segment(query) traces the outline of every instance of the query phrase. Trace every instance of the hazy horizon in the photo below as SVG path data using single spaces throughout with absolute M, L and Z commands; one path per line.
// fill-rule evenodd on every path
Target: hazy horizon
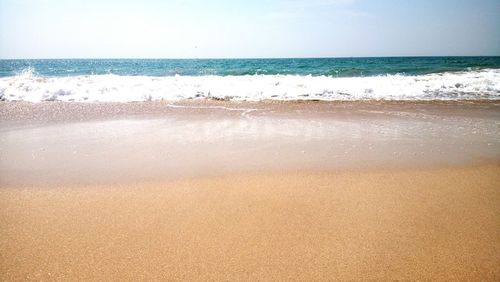
M 200 58 L 192 57 L 175 58 L 163 57 L 56 57 L 10 58 L 0 58 L 0 60 L 276 60 L 299 59 L 347 59 L 352 58 L 356 59 L 371 58 L 437 58 L 455 57 L 459 58 L 461 57 L 465 58 L 470 57 L 500 57 L 500 55 L 413 55 L 406 56 L 404 55 L 400 56 L 396 55 L 397 56 L 343 56 L 321 57 L 212 57 L 204 57 Z
M 324 0 L 256 1 L 252 2 L 219 0 L 214 1 L 184 0 L 161 1 L 157 0 L 136 1 L 58 0 L 0 0 L 0 59 L 233 59 L 310 58 L 467 56 L 500 56 L 500 1 L 490 0 L 469 1 L 461 0 L 423 0 L 416 3 L 393 0 L 370 1 L 364 0 Z

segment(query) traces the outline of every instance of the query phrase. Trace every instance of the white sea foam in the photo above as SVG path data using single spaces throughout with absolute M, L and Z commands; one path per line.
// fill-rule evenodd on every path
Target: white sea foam
M 500 69 L 492 69 L 464 72 L 442 73 L 414 76 L 392 75 L 369 77 L 347 77 L 343 78 L 323 76 L 276 75 L 214 76 L 170 76 L 162 77 L 140 76 L 94 75 L 59 77 L 45 77 L 36 74 L 31 68 L 15 76 L 0 78 L 0 99 L 8 101 L 25 101 L 38 102 L 42 101 L 117 102 L 160 100 L 207 99 L 207 98 L 258 101 L 267 99 L 274 100 L 363 100 L 367 99 L 380 100 L 417 100 L 500 99 Z

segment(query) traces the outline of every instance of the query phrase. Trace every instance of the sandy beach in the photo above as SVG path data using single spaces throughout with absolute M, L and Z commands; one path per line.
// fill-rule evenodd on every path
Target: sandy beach
M 0 0 L 0 281 L 446 281 L 500 281 L 500 31 L 500 0 L 455 1 L 335 0 L 244 1 L 153 0 L 131 1 Z
M 263 281 L 354 281 L 371 280 L 496 281 L 500 279 L 500 189 L 500 104 L 493 102 L 346 102 L 243 103 L 218 101 L 174 103 L 161 102 L 131 103 L 42 103 L 0 102 L 0 279 L 8 281 L 31 280 L 164 280 L 217 281 L 224 280 Z

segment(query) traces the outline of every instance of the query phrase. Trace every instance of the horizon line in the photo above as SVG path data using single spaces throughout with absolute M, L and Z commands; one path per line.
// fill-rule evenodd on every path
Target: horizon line
M 361 58 L 422 58 L 459 57 L 500 57 L 500 55 L 391 55 L 385 56 L 332 56 L 306 57 L 308 56 L 300 57 L 176 57 L 178 58 L 172 57 L 51 57 L 13 58 L 0 58 L 0 60 L 87 60 L 91 59 L 100 60 L 127 60 L 125 59 L 136 60 L 239 60 L 253 60 L 276 59 L 338 59 Z

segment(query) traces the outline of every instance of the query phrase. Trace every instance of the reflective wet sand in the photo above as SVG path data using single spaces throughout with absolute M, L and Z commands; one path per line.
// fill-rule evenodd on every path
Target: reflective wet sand
M 500 105 L 492 103 L 266 103 L 186 102 L 182 103 L 80 104 L 48 103 L 44 104 L 0 103 L 0 279 L 9 281 L 30 280 L 144 280 L 211 281 L 229 280 L 260 281 L 292 280 L 299 281 L 427 280 L 498 281 L 500 277 L 500 209 Z
M 44 104 L 6 103 L 1 105 L 4 115 L 0 133 L 0 185 L 110 183 L 147 180 L 176 179 L 191 177 L 224 175 L 229 173 L 257 171 L 366 169 L 377 168 L 458 166 L 497 162 L 500 158 L 500 104 L 490 103 L 258 103 L 194 103 L 174 104 L 164 103 L 94 104 L 49 103 Z

